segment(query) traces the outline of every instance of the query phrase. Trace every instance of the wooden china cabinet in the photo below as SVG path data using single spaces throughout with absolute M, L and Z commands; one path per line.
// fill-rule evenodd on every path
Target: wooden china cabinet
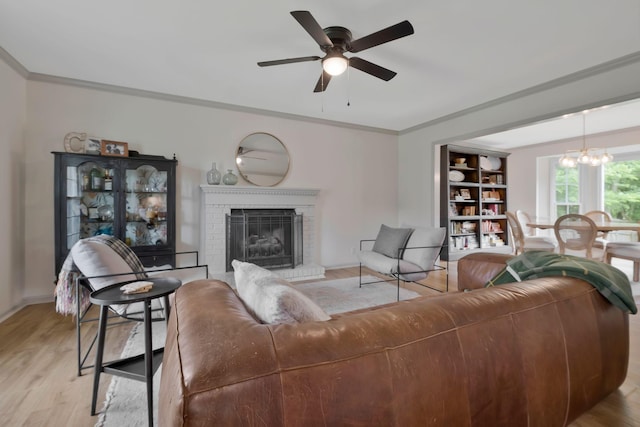
M 57 277 L 62 265 L 72 246 L 80 239 L 103 234 L 113 235 L 131 247 L 146 267 L 165 265 L 175 266 L 175 232 L 176 172 L 177 160 L 156 156 L 116 157 L 88 154 L 53 152 L 55 159 L 54 173 L 55 245 L 55 273 Z

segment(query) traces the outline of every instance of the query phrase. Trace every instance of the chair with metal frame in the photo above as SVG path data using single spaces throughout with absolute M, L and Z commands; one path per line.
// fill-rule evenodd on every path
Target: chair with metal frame
M 360 241 L 359 264 L 359 286 L 376 283 L 387 282 L 395 282 L 397 287 L 397 299 L 400 300 L 400 281 L 409 282 L 441 292 L 443 291 L 421 282 L 425 280 L 432 271 L 444 271 L 446 276 L 444 292 L 448 292 L 448 267 L 437 264 L 447 246 L 443 243 L 447 233 L 444 228 L 425 228 L 417 227 L 409 229 L 411 235 L 396 247 L 389 248 L 386 254 L 376 251 L 376 245 L 380 242 L 382 227 L 377 239 L 365 239 Z M 384 279 L 367 282 L 362 281 L 363 266 L 379 274 L 390 277 L 389 279 Z M 365 249 L 373 244 L 373 249 Z
M 126 250 L 126 256 L 133 260 L 133 265 L 139 266 L 135 270 L 131 268 L 120 258 L 120 254 L 103 244 L 96 243 L 96 238 L 83 239 L 75 244 L 70 253 L 77 271 L 73 280 L 75 308 L 73 313 L 76 317 L 76 335 L 78 375 L 82 375 L 82 371 L 94 367 L 87 364 L 88 358 L 96 343 L 97 332 L 86 348 L 82 348 L 82 325 L 98 321 L 98 317 L 90 316 L 89 312 L 91 307 L 88 297 L 89 293 L 102 287 L 117 283 L 135 280 L 143 280 L 147 277 L 169 276 L 181 278 L 183 283 L 198 278 L 208 278 L 208 265 L 199 265 L 199 256 L 197 251 L 176 252 L 176 256 L 195 256 L 195 265 L 161 268 L 151 270 L 140 268 L 142 264 L 134 253 L 119 240 L 110 236 L 103 236 L 105 240 L 116 243 L 121 250 Z M 133 321 L 143 321 L 143 310 L 139 303 L 135 303 L 124 306 L 110 306 L 110 319 L 120 318 L 122 321 L 110 322 L 110 326 Z M 163 307 L 157 303 L 152 309 L 154 320 L 163 320 Z M 199 269 L 198 277 L 193 276 L 195 269 Z M 75 251 L 78 247 L 82 247 L 82 253 Z M 92 263 L 99 264 L 96 268 Z M 59 280 L 58 286 L 63 286 Z M 105 262 L 105 257 L 110 259 Z

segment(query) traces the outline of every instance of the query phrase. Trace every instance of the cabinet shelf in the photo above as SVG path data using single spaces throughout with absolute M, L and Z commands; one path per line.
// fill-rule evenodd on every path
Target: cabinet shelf
M 479 187 L 481 183 L 466 181 L 450 181 L 449 185 L 456 187 Z
M 440 208 L 440 225 L 446 228 L 448 235 L 448 253 L 443 255 L 443 259 L 454 260 L 476 250 L 494 250 L 502 252 L 510 252 L 507 229 L 508 225 L 505 213 L 508 205 L 507 166 L 508 153 L 451 145 L 443 145 L 440 154 L 440 181 L 441 185 Z M 449 178 L 461 179 L 464 174 L 464 181 L 454 181 Z
M 159 191 L 154 191 L 148 190 L 150 191 L 143 190 L 137 191 L 139 190 L 130 191 L 132 190 L 127 190 L 126 193 L 129 194 L 166 194 L 167 192 L 168 191 L 163 191 L 157 190 Z

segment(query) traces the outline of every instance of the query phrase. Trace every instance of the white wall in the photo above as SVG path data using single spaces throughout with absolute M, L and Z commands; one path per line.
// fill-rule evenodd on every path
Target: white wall
M 128 142 L 129 148 L 144 153 L 171 157 L 175 153 L 178 159 L 177 230 L 178 250 L 199 249 L 200 220 L 199 215 L 200 192 L 199 185 L 206 182 L 206 172 L 215 160 L 220 170 L 233 167 L 236 146 L 246 135 L 258 131 L 268 132 L 278 137 L 290 151 L 292 168 L 280 187 L 320 188 L 319 203 L 316 213 L 318 232 L 316 237 L 319 262 L 327 268 L 356 264 L 356 258 L 352 251 L 362 238 L 374 238 L 381 222 L 395 224 L 397 217 L 397 135 L 237 111 L 226 110 L 47 82 L 28 81 L 28 124 L 26 139 L 26 221 L 25 244 L 30 257 L 41 261 L 30 266 L 26 273 L 25 295 L 31 297 L 51 294 L 54 271 L 53 178 L 53 158 L 50 151 L 63 151 L 63 137 L 70 131 L 87 132 L 91 135 Z
M 24 162 L 24 131 L 26 123 L 26 80 L 0 59 L 0 202 L 0 224 L 2 224 L 3 235 L 0 239 L 0 319 L 22 303 L 23 291 L 22 287 L 25 250 L 24 239 L 24 210 L 22 200 L 22 195 L 25 187 L 23 166 Z

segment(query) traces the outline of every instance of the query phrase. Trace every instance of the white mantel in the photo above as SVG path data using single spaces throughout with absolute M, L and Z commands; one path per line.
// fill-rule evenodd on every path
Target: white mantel
M 280 208 L 295 209 L 296 213 L 303 215 L 303 264 L 293 269 L 275 270 L 280 275 L 287 280 L 304 280 L 324 277 L 324 267 L 317 265 L 315 261 L 315 209 L 319 189 L 243 186 L 201 185 L 201 246 L 200 250 L 204 260 L 209 266 L 210 276 L 230 282 L 233 276 L 225 271 L 226 241 L 226 215 L 230 214 L 232 209 L 276 209 Z

